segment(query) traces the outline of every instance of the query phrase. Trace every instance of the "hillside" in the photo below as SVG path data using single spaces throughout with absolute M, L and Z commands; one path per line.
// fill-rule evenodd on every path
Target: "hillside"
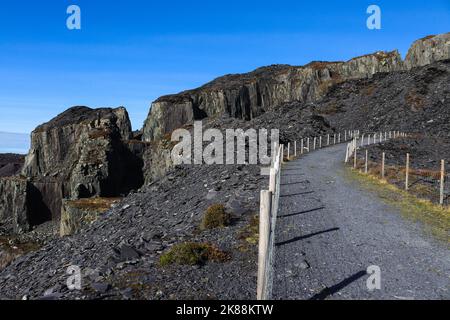
M 413 45 L 407 61 L 402 61 L 396 52 L 371 54 L 345 62 L 329 63 L 316 62 L 303 67 L 279 66 L 266 67 L 245 75 L 228 75 L 200 88 L 157 100 L 151 110 L 142 134 L 132 132 L 127 112 L 124 107 L 96 109 L 85 107 L 73 107 L 33 131 L 31 148 L 20 176 L 0 178 L 0 298 L 55 299 L 210 299 L 253 299 L 256 285 L 257 237 L 257 219 L 260 189 L 267 188 L 268 178 L 261 175 L 259 165 L 172 165 L 170 154 L 173 143 L 169 140 L 172 130 L 182 127 L 192 132 L 192 120 L 202 119 L 206 128 L 216 128 L 222 132 L 228 128 L 279 129 L 281 143 L 353 129 L 369 132 L 399 130 L 437 137 L 450 135 L 450 60 L 441 58 L 450 33 L 420 40 Z M 84 273 L 82 290 L 71 291 L 66 287 L 67 269 L 71 265 L 79 266 Z M 205 215 L 212 211 L 213 228 L 205 227 Z M 418 49 L 431 42 L 436 43 L 426 55 Z

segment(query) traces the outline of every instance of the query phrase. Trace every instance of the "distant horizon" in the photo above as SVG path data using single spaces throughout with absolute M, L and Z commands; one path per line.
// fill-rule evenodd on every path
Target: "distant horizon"
M 2 154 L 7 153 L 20 154 L 24 155 L 28 153 L 30 146 L 30 134 L 26 133 L 20 133 L 8 132 L 0 131 L 0 153 Z

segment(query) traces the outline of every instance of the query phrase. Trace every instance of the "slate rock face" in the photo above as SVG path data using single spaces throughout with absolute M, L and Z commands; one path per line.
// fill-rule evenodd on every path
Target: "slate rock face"
M 14 227 L 14 232 L 19 233 L 26 231 L 28 231 L 30 226 L 28 216 L 29 218 L 28 196 L 29 198 L 29 183 L 27 179 L 15 177 L 13 178 L 0 178 L 0 221 L 4 222 L 9 221 Z
M 67 110 L 47 123 L 39 126 L 32 132 L 31 141 L 31 148 L 26 158 L 23 172 L 24 176 L 33 177 L 59 175 L 64 174 L 64 170 L 68 167 L 72 167 L 74 163 L 78 162 L 78 156 L 89 140 L 114 139 L 112 138 L 128 140 L 131 134 L 131 127 L 126 110 L 124 108 L 112 109 L 107 108 L 99 109 L 91 109 L 87 107 L 74 107 Z
M 434 36 L 429 36 L 419 40 L 415 41 L 409 50 L 407 55 L 405 59 L 405 64 L 408 69 L 416 67 L 424 66 L 433 62 L 448 59 L 450 59 L 450 33 L 447 33 Z
M 324 96 L 333 84 L 349 79 L 369 77 L 378 72 L 388 72 L 403 69 L 402 59 L 397 51 L 392 52 L 378 52 L 374 54 L 358 57 L 346 62 L 314 62 L 302 67 L 297 67 L 286 65 L 276 65 L 260 68 L 250 73 L 224 76 L 213 81 L 197 89 L 183 92 L 179 94 L 161 97 L 153 103 L 150 112 L 143 129 L 143 139 L 148 142 L 157 139 L 189 122 L 224 113 L 232 117 L 247 120 L 254 118 L 282 103 L 292 101 L 308 102 L 316 100 Z
M 219 78 L 197 89 L 182 92 L 175 95 L 164 96 L 158 99 L 153 103 L 143 129 L 143 141 L 150 141 L 156 140 L 191 121 L 222 114 L 239 119 L 250 120 L 284 103 L 296 101 L 301 103 L 318 101 L 326 95 L 332 86 L 347 80 L 370 78 L 375 74 L 410 69 L 450 58 L 449 47 L 450 32 L 437 36 L 432 36 L 416 41 L 409 51 L 405 61 L 402 60 L 398 51 L 386 52 L 379 52 L 355 58 L 345 62 L 313 62 L 305 66 L 298 67 L 286 65 L 276 65 L 260 68 L 252 72 L 244 74 L 228 75 Z
M 126 110 L 122 107 L 114 109 L 109 108 L 93 109 L 86 107 L 72 107 L 45 124 L 38 126 L 32 133 L 30 151 L 26 157 L 22 173 L 33 190 L 33 194 L 29 199 L 37 199 L 43 206 L 39 212 L 35 210 L 28 212 L 30 221 L 39 222 L 43 219 L 59 220 L 63 198 L 73 199 L 96 197 L 113 197 L 125 194 L 132 190 L 140 187 L 143 183 L 142 162 L 143 147 L 135 148 L 131 142 L 132 134 L 130 121 Z M 37 207 L 36 203 L 28 202 L 31 209 Z

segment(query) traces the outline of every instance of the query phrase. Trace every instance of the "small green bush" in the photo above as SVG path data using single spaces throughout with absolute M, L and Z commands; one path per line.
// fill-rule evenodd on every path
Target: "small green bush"
M 229 225 L 231 221 L 231 216 L 226 211 L 224 205 L 220 204 L 214 204 L 207 209 L 203 217 L 200 227 L 201 230 L 220 228 L 225 227 Z
M 191 265 L 202 265 L 208 261 L 219 262 L 223 262 L 229 259 L 229 255 L 217 248 L 217 247 L 207 243 L 198 243 L 188 242 L 186 243 L 176 244 L 165 253 L 161 255 L 159 261 L 161 266 L 164 266 L 172 264 Z

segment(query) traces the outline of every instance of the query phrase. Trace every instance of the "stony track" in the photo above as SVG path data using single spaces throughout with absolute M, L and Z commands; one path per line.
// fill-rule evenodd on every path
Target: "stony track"
M 274 285 L 274 299 L 450 299 L 450 252 L 447 245 L 424 234 L 422 225 L 403 219 L 398 209 L 384 202 L 376 195 L 362 188 L 359 182 L 352 180 L 346 172 L 343 162 L 346 146 L 340 145 L 317 151 L 286 164 L 282 173 L 280 209 L 277 225 Z M 381 268 L 381 290 L 368 291 L 366 284 L 368 277 L 366 268 L 374 264 Z

